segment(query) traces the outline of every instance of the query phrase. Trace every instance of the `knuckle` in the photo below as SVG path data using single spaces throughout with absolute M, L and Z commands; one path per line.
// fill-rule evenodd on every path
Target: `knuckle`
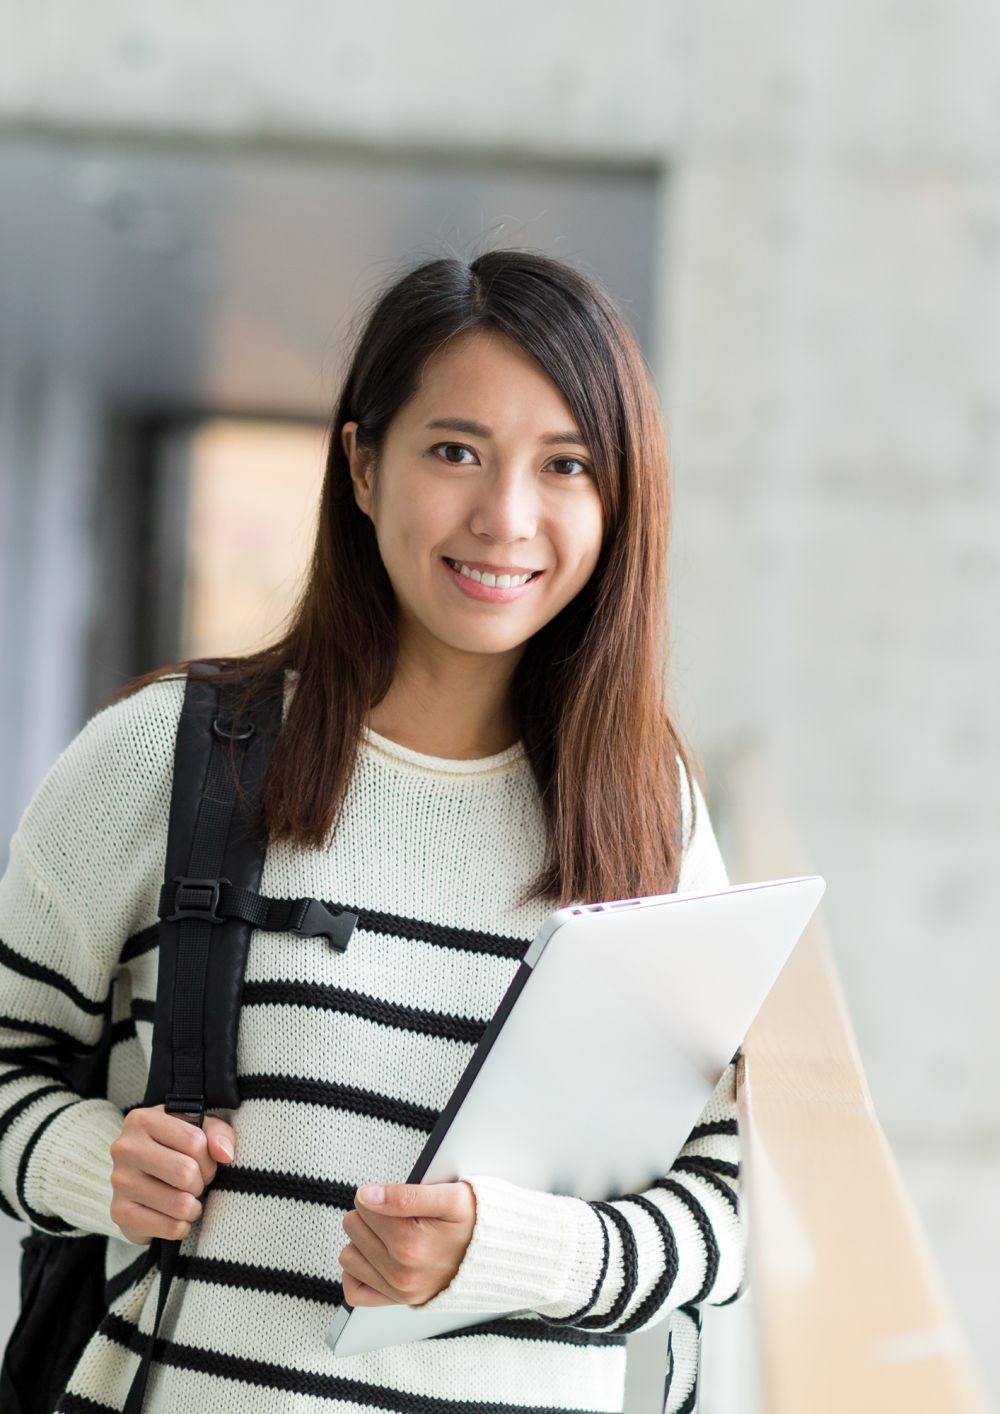
M 180 1141 L 176 1146 L 183 1153 L 190 1156 L 197 1163 L 197 1156 L 205 1152 L 207 1147 L 207 1140 L 204 1130 L 199 1126 L 182 1120 L 177 1122 L 181 1125 L 180 1136 Z
M 174 1186 L 183 1188 L 189 1191 L 200 1192 L 204 1182 L 200 1166 L 195 1158 L 182 1155 L 177 1159 L 177 1181 Z

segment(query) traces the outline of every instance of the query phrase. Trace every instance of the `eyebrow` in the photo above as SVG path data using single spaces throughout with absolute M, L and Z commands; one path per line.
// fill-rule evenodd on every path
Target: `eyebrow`
M 484 424 L 469 419 L 457 418 L 438 418 L 430 421 L 425 425 L 426 429 L 436 428 L 462 432 L 488 439 L 492 437 L 492 430 Z M 586 448 L 587 444 L 578 430 L 574 428 L 544 434 L 538 440 L 544 445 L 570 443 Z

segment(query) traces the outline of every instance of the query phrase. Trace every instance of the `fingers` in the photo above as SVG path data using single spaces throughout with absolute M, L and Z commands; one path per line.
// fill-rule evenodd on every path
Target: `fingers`
M 345 1299 L 352 1307 L 365 1306 L 377 1307 L 392 1304 L 398 1304 L 358 1280 L 348 1273 L 344 1271 L 342 1281 Z
M 470 1185 L 464 1179 L 454 1182 L 423 1184 L 392 1184 L 364 1185 L 356 1192 L 356 1208 L 365 1219 L 384 1217 L 432 1218 L 452 1222 L 467 1222 L 474 1211 L 474 1196 Z M 372 1224 L 378 1232 L 378 1224 Z
M 197 1194 L 214 1178 L 219 1160 L 230 1163 L 235 1143 L 235 1132 L 230 1125 L 216 1116 L 205 1115 L 202 1128 L 168 1112 L 161 1105 L 145 1109 L 135 1117 L 133 1147 L 138 1166 L 164 1182 Z M 133 1116 L 130 1112 L 123 1130 L 123 1138 L 131 1137 L 128 1122 Z
M 401 1296 L 352 1242 L 344 1248 L 340 1255 L 340 1263 L 345 1273 L 385 1298 L 386 1302 L 399 1303 Z M 345 1294 L 352 1305 L 356 1303 L 348 1293 L 345 1284 Z
M 387 1246 L 375 1229 L 367 1224 L 362 1215 L 355 1210 L 348 1210 L 342 1221 L 342 1227 L 349 1238 L 368 1260 L 376 1264 L 380 1270 L 387 1271 L 391 1255 Z
M 152 1237 L 171 1239 L 183 1238 L 202 1214 L 203 1202 L 199 1196 L 215 1176 L 218 1162 L 231 1162 L 235 1147 L 235 1133 L 231 1125 L 217 1116 L 205 1115 L 201 1127 L 175 1114 L 167 1113 L 163 1104 L 149 1107 L 136 1107 L 124 1116 L 121 1135 L 111 1144 L 113 1197 L 110 1208 L 112 1218 L 131 1241 L 147 1241 Z
M 138 1170 L 126 1169 L 121 1174 L 116 1185 L 116 1192 L 120 1198 L 137 1206 L 146 1208 L 173 1220 L 193 1223 L 200 1218 L 203 1208 L 203 1200 L 190 1191 L 169 1184 Z

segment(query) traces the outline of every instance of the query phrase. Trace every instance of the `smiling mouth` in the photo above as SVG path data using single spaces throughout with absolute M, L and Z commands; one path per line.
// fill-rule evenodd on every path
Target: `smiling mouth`
M 487 587 L 510 588 L 520 588 L 538 578 L 544 570 L 515 572 L 504 571 L 497 567 L 497 571 L 483 571 L 469 566 L 464 562 L 443 555 L 444 562 L 454 571 L 464 577 Z

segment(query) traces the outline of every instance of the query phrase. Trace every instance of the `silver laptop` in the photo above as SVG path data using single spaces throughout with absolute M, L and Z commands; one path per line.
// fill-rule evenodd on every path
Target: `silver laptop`
M 408 1182 L 452 1182 L 464 1173 L 485 1173 L 530 1188 L 602 1200 L 641 1190 L 668 1171 L 825 891 L 824 878 L 813 875 L 738 885 L 710 893 L 677 893 L 557 909 L 542 925 L 408 1178 Z M 331 1321 L 326 1337 L 335 1354 L 344 1356 L 440 1334 L 492 1319 L 495 1313 L 425 1313 L 403 1304 L 353 1308 L 345 1302 Z

